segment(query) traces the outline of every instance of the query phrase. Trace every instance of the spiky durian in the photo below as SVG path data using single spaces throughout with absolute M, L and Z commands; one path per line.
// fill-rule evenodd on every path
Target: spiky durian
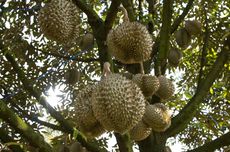
M 94 91 L 96 87 L 92 85 L 87 85 L 84 89 L 80 90 L 77 94 L 74 101 L 75 105 L 75 117 L 76 123 L 80 131 L 82 131 L 86 136 L 91 138 L 96 137 L 100 135 L 105 131 L 93 114 L 92 105 L 91 105 L 93 100 L 92 96 L 92 92 Z
M 140 87 L 145 97 L 148 97 L 153 95 L 159 88 L 160 84 L 158 78 L 155 76 L 144 74 L 138 74 L 134 75 L 132 80 Z
M 66 84 L 67 83 L 71 85 L 75 85 L 74 84 L 79 81 L 80 77 L 80 71 L 79 73 L 78 69 L 74 68 L 75 69 L 68 69 L 64 76 L 66 80 Z
M 83 50 L 91 50 L 93 48 L 94 42 L 94 37 L 92 33 L 88 33 L 86 34 L 81 38 L 80 45 L 79 45 L 82 51 Z
M 201 23 L 199 21 L 195 20 L 189 20 L 185 22 L 185 29 L 187 30 L 190 35 L 197 35 L 201 33 L 202 31 Z
M 145 139 L 146 138 L 151 134 L 152 128 L 148 127 L 145 123 L 143 123 L 142 119 L 136 126 L 129 131 L 130 137 L 132 139 L 136 141 L 140 141 Z
M 183 28 L 179 29 L 179 30 L 175 32 L 176 41 L 178 45 L 182 48 L 187 48 L 190 43 L 191 39 L 191 36 L 190 35 L 185 28 Z
M 116 28 L 110 31 L 107 37 L 107 41 L 108 49 L 115 58 L 121 62 L 125 64 L 129 64 L 138 63 L 148 60 L 152 51 L 153 41 L 152 43 L 152 38 L 148 31 L 146 27 L 140 23 L 136 22 L 129 22 L 128 19 L 126 10 L 123 8 L 125 19 L 123 23 L 121 24 Z
M 121 75 L 127 78 L 127 79 L 132 80 L 133 76 L 133 74 L 128 72 L 124 72 L 126 73 L 121 73 Z
M 56 41 L 59 43 L 64 44 L 72 42 L 78 37 L 79 33 L 79 23 L 80 21 L 78 13 L 78 8 L 69 0 L 50 0 L 52 1 L 48 3 L 40 10 L 38 18 L 39 24 L 41 29 L 43 33 L 48 39 Z
M 109 74 L 101 80 L 101 81 L 98 85 L 93 94 L 94 99 L 92 103 L 93 111 L 95 116 L 106 130 L 110 131 L 114 131 L 120 133 L 124 133 L 134 127 L 141 119 L 145 111 L 145 99 L 139 87 L 132 81 L 127 79 L 119 74 Z
M 178 49 L 174 48 L 173 48 L 169 50 L 168 59 L 170 65 L 175 67 L 178 66 L 179 63 L 181 58 L 182 58 L 183 55 L 182 54 Z
M 174 93 L 175 88 L 174 87 L 173 83 L 168 79 L 164 76 L 162 75 L 158 77 L 159 83 L 160 81 L 160 86 L 156 93 L 156 95 L 162 99 L 167 99 L 171 97 Z
M 170 127 L 171 123 L 171 113 L 167 107 L 163 104 L 161 103 L 157 103 L 153 105 L 147 105 L 146 108 L 145 115 L 144 113 L 143 119 L 144 123 L 145 123 L 155 131 L 158 132 L 162 132 L 166 130 L 166 129 Z

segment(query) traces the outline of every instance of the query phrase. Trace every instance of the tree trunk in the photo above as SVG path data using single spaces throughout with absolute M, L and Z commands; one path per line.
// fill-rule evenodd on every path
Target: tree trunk
M 164 133 L 161 133 L 153 132 L 149 137 L 144 140 L 143 140 L 139 142 L 138 143 L 139 148 L 140 152 L 164 152 L 165 150 L 165 146 L 167 138 L 166 137 Z

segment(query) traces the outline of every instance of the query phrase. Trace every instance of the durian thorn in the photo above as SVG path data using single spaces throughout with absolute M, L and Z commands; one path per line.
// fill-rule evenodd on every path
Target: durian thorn
M 144 69 L 143 62 L 140 62 L 140 72 L 141 74 L 145 74 Z
M 109 62 L 105 62 L 103 66 L 103 77 L 105 77 L 109 75 L 110 73 L 111 75 L 110 64 Z
M 119 8 L 122 12 L 124 16 L 123 17 L 123 22 L 129 22 L 129 19 L 128 14 L 126 9 L 121 5 Z

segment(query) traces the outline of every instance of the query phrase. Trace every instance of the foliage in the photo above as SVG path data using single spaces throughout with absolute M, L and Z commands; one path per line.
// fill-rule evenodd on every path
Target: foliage
M 80 8 L 81 24 L 80 36 L 75 44 L 70 47 L 63 46 L 45 38 L 39 27 L 37 18 L 39 10 L 48 2 L 44 0 L 31 1 L 33 0 L 3 0 L 0 4 L 0 67 L 1 71 L 0 76 L 0 96 L 5 104 L 27 123 L 34 130 L 42 134 L 51 141 L 51 144 L 59 146 L 64 143 L 69 144 L 73 142 L 71 137 L 69 137 L 70 132 L 66 131 L 58 120 L 53 117 L 48 108 L 41 104 L 40 99 L 26 87 L 19 73 L 23 73 L 29 86 L 33 88 L 41 96 L 49 96 L 49 92 L 50 88 L 56 89 L 60 90 L 58 105 L 53 108 L 62 115 L 73 128 L 77 124 L 73 121 L 74 113 L 73 107 L 74 103 L 73 88 L 82 89 L 86 84 L 97 83 L 101 75 L 101 68 L 103 62 L 112 60 L 114 67 L 114 71 L 119 72 L 125 71 L 129 68 L 109 56 L 105 42 L 106 36 L 111 28 L 117 26 L 121 21 L 121 13 L 117 11 L 121 2 L 128 12 L 130 20 L 140 22 L 147 26 L 150 33 L 155 43 L 153 50 L 152 60 L 145 63 L 146 67 L 146 71 L 150 71 L 158 76 L 158 58 L 161 51 L 160 38 L 161 28 L 164 24 L 162 16 L 163 6 L 166 5 L 166 1 L 142 0 L 125 0 L 121 1 L 117 0 L 74 0 L 74 3 Z M 170 29 L 169 45 L 165 48 L 177 47 L 183 53 L 183 57 L 178 67 L 173 67 L 168 64 L 165 55 L 163 61 L 160 65 L 162 74 L 166 71 L 166 75 L 172 79 L 176 86 L 176 92 L 173 97 L 167 101 L 167 105 L 176 113 L 180 111 L 191 102 L 198 89 L 203 85 L 203 81 L 208 80 L 208 76 L 220 53 L 223 49 L 225 39 L 229 36 L 229 3 L 227 0 L 211 2 L 200 0 L 190 1 L 191 7 L 185 18 L 179 19 L 189 1 L 182 1 L 177 0 L 173 1 L 172 12 L 172 26 L 168 25 Z M 230 130 L 230 63 L 223 60 L 224 66 L 209 89 L 206 96 L 202 97 L 197 106 L 192 121 L 188 120 L 189 124 L 183 129 L 171 136 L 177 136 L 180 141 L 185 144 L 191 149 L 200 146 L 217 138 L 226 133 Z M 202 32 L 198 37 L 193 36 L 189 47 L 185 49 L 180 48 L 176 43 L 174 34 L 176 30 L 185 26 L 185 20 L 193 20 L 195 19 L 202 23 Z M 14 141 L 22 145 L 24 149 L 30 150 L 36 148 L 32 145 L 11 125 L 4 121 L 0 115 L 0 134 L 2 130 L 7 133 L 10 140 L 4 140 L 0 137 L 2 144 Z M 79 46 L 81 38 L 88 32 L 94 33 L 95 41 L 93 49 L 88 51 L 81 50 Z M 77 69 L 80 73 L 80 79 L 74 84 L 69 83 L 66 76 L 71 69 Z M 88 142 L 103 148 L 107 148 L 109 137 L 103 138 Z M 12 56 L 22 71 L 15 69 L 11 61 L 7 58 L 7 54 Z M 135 69 L 136 65 L 131 65 L 131 69 Z M 226 53 L 229 56 L 229 47 Z M 47 101 L 51 104 L 55 101 Z M 178 26 L 174 23 L 179 22 Z M 55 134 L 52 134 L 55 129 Z

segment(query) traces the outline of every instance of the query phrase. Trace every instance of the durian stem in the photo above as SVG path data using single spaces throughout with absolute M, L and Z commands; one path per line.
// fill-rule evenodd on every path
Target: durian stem
M 127 11 L 122 5 L 120 8 L 120 9 L 124 15 L 123 18 L 123 22 L 129 22 L 129 19 Z
M 103 77 L 105 77 L 112 73 L 110 69 L 110 63 L 109 62 L 105 62 L 103 68 Z
M 140 62 L 140 72 L 141 74 L 145 74 L 143 63 L 144 62 Z
M 161 66 L 158 66 L 158 73 L 160 77 L 161 74 Z

